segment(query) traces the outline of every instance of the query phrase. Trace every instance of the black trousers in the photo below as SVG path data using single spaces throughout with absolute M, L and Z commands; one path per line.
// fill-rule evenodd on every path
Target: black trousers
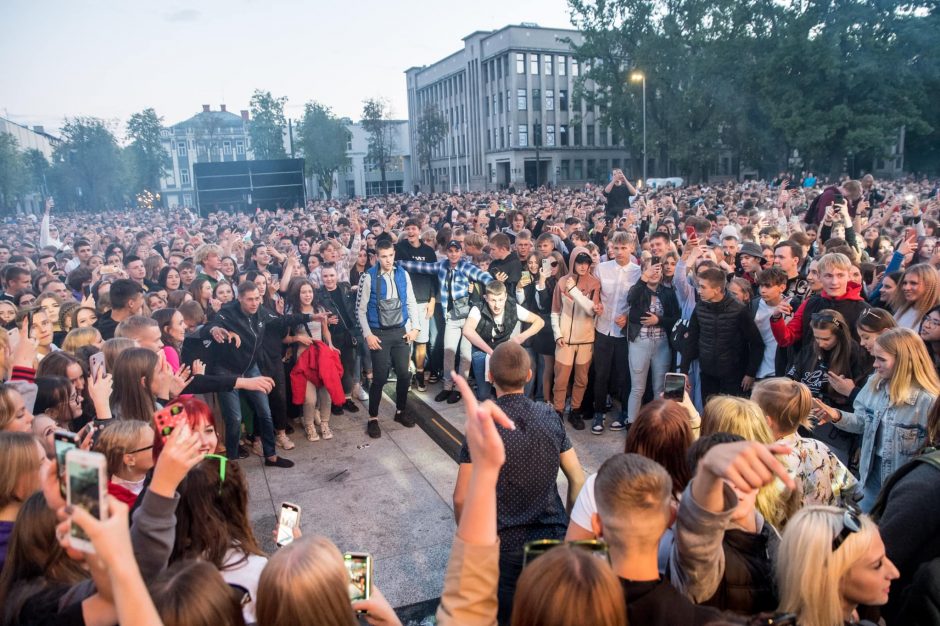
M 379 350 L 370 350 L 373 368 L 373 380 L 369 392 L 369 417 L 377 417 L 383 388 L 388 379 L 390 370 L 393 366 L 397 377 L 395 402 L 397 410 L 404 410 L 411 381 L 409 364 L 411 345 L 405 341 L 404 336 L 407 330 L 403 327 L 391 329 L 371 329 L 372 333 L 380 339 L 381 345 Z
M 621 402 L 625 413 L 626 400 L 629 393 L 628 374 L 629 369 L 628 356 L 628 340 L 624 337 L 613 337 L 597 332 L 595 336 L 593 362 L 595 375 L 594 384 L 594 411 L 603 412 L 607 399 L 608 389 L 616 390 L 616 395 Z
M 523 552 L 505 552 L 501 551 L 499 557 L 498 602 L 498 626 L 509 626 L 511 619 L 512 607 L 517 583 L 523 568 Z
M 275 383 L 275 387 L 268 396 L 268 400 L 275 430 L 279 431 L 287 428 L 288 424 L 287 379 L 283 365 L 279 359 L 275 364 L 265 364 L 259 368 L 261 371 L 262 375 L 271 377 Z
M 703 403 L 707 402 L 708 398 L 714 395 L 721 395 L 744 396 L 745 392 L 741 388 L 741 384 L 743 377 L 743 373 L 720 376 L 707 375 L 704 371 L 700 371 L 701 394 Z

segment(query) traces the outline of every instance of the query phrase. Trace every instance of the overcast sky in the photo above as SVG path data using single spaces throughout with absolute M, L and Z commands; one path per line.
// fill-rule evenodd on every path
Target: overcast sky
M 571 28 L 566 0 L 476 0 L 459 2 L 426 0 L 353 0 L 346 2 L 315 0 L 199 0 L 190 2 L 129 0 L 0 0 L 0 24 L 4 25 L 0 48 L 0 115 L 22 124 L 58 128 L 66 116 L 86 115 L 118 121 L 121 132 L 129 114 L 153 106 L 168 125 L 190 117 L 208 103 L 216 111 L 223 102 L 231 112 L 246 109 L 255 87 L 288 97 L 287 116 L 300 117 L 305 101 L 317 100 L 331 106 L 338 115 L 359 119 L 364 98 L 380 96 L 389 99 L 396 117 L 407 117 L 404 69 L 430 64 L 462 48 L 462 38 L 477 30 L 494 30 L 509 24 L 532 22 L 549 27 Z

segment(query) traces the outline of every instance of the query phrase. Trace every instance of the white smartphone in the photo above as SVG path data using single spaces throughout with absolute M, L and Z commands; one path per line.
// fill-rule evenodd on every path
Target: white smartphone
M 301 511 L 301 506 L 288 502 L 284 502 L 281 506 L 279 516 L 276 543 L 278 547 L 282 547 L 291 543 L 294 538 L 293 533 L 293 529 L 299 526 Z
M 544 273 L 550 275 L 552 267 L 552 263 L 553 259 L 549 258 L 544 258 L 546 259 L 542 259 L 542 269 Z
M 93 354 L 89 358 L 89 366 L 92 380 L 97 380 L 99 376 L 99 371 L 101 376 L 106 373 L 106 360 L 103 352 L 98 352 Z
M 107 515 L 106 497 L 107 493 L 107 464 L 105 456 L 100 453 L 74 449 L 66 451 L 67 501 L 69 505 L 80 507 L 99 519 L 105 519 Z M 70 528 L 70 543 L 76 549 L 91 553 L 95 551 L 90 539 L 77 524 L 71 523 Z
M 372 571 L 372 557 L 369 553 L 349 552 L 344 554 L 344 561 L 349 577 L 349 595 L 351 601 L 367 600 L 371 597 Z
M 8 337 L 8 342 L 11 352 L 18 346 L 20 339 L 20 332 L 19 328 L 13 328 L 8 330 L 7 329 Z

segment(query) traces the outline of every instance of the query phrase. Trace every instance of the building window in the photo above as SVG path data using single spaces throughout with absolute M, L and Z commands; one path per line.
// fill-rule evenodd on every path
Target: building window
M 191 194 L 184 194 L 183 197 L 183 203 L 184 207 L 192 207 L 193 203 Z
M 494 64 L 496 71 L 496 78 L 501 80 L 502 76 L 502 71 L 503 63 L 501 59 L 495 59 Z M 491 74 L 492 76 L 492 71 Z
M 574 180 L 583 180 L 583 161 L 579 159 L 574 160 L 574 164 L 573 177 Z
M 610 170 L 608 170 L 608 159 L 601 159 L 599 162 L 599 173 L 598 171 L 600 177 L 607 177 Z
M 484 98 L 484 115 L 489 118 L 490 113 L 489 104 L 489 100 L 488 98 Z
M 607 139 L 607 128 L 603 125 L 598 125 L 599 135 L 599 145 L 605 148 L 608 144 Z M 607 168 L 602 168 L 605 170 Z
M 546 140 L 545 145 L 551 147 L 555 147 L 555 125 L 546 125 Z
M 492 135 L 492 130 L 488 128 L 487 132 L 486 143 L 486 149 L 489 150 L 491 149 Z
M 581 124 L 573 124 L 571 128 L 573 137 L 572 145 L 577 146 L 582 145 Z
M 571 75 L 575 77 L 579 76 L 579 63 L 576 58 L 572 58 L 571 63 Z
M 496 109 L 498 102 L 498 110 L 499 114 L 503 114 L 503 101 L 500 97 L 499 99 L 497 94 L 494 94 L 493 97 L 494 109 Z
M 523 111 L 527 109 L 527 93 L 526 89 L 517 89 L 517 110 Z
M 185 141 L 181 141 L 177 143 L 177 153 L 179 157 L 183 157 L 187 156 L 187 147 Z
M 232 146 L 231 145 L 231 141 L 223 141 L 223 154 L 230 155 Z
M 572 109 L 574 112 L 579 113 L 582 111 L 582 97 L 579 95 L 575 95 L 574 99 L 573 97 Z
M 554 91 L 546 89 L 545 92 L 545 111 L 554 111 Z
M 560 146 L 569 146 L 568 137 L 568 125 L 560 125 L 559 130 L 560 138 Z
M 586 127 L 587 132 L 586 145 L 589 146 L 595 146 L 595 126 L 590 124 L 589 123 Z
M 544 57 L 544 75 L 553 75 L 553 55 L 547 53 Z
M 235 143 L 235 150 L 237 155 L 242 155 L 245 153 L 245 149 L 244 142 L 243 140 L 236 140 Z
M 562 111 L 568 111 L 568 90 L 559 90 L 559 109 Z
M 188 169 L 184 169 L 180 171 L 180 179 L 181 185 L 190 185 L 190 175 Z
M 488 64 L 484 63 L 482 67 L 483 79 L 484 84 L 489 82 L 489 69 Z
M 569 179 L 570 171 L 570 161 L 566 159 L 560 161 L 559 175 L 562 180 L 566 180 Z
M 534 123 L 532 129 L 532 146 L 539 146 L 543 145 L 542 138 L 542 128 L 540 123 Z
M 508 113 L 511 109 L 511 90 L 506 89 L 506 112 Z
M 528 128 L 526 124 L 522 124 L 518 126 L 518 134 L 519 138 L 518 147 L 528 147 Z
M 516 70 L 518 74 L 525 74 L 525 55 L 521 53 L 516 53 Z
M 587 162 L 586 175 L 589 180 L 592 180 L 598 177 L 597 176 L 595 161 L 594 159 L 588 159 Z
M 539 75 L 539 58 L 538 54 L 529 54 L 530 64 L 530 75 Z
M 558 76 L 566 76 L 566 62 L 567 58 L 564 56 L 558 56 L 556 61 L 558 69 Z
M 537 111 L 540 110 L 541 100 L 541 89 L 533 89 L 533 110 Z
M 504 149 L 505 147 L 505 139 L 504 128 L 500 126 L 499 131 L 499 145 L 500 149 Z

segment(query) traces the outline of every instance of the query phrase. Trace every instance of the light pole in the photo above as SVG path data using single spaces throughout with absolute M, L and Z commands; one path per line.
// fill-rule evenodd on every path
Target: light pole
M 643 126 L 643 146 L 642 150 L 643 156 L 643 165 L 642 169 L 644 185 L 647 178 L 647 152 L 646 129 L 646 83 L 645 74 L 640 71 L 633 71 L 630 76 L 631 82 L 642 82 L 642 104 Z
M 536 160 L 536 183 L 535 187 L 537 191 L 540 184 L 540 153 L 539 153 L 541 134 L 541 130 L 538 116 L 537 118 L 536 116 L 533 130 L 534 132 L 534 137 Z

